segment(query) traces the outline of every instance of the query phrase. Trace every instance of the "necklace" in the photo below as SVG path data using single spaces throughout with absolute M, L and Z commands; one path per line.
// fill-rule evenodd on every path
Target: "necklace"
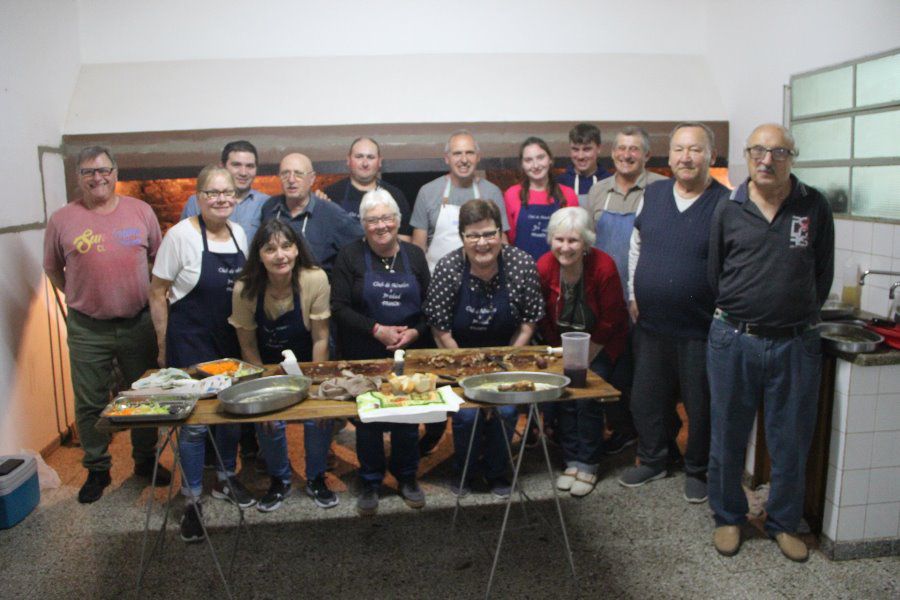
M 384 266 L 386 270 L 390 273 L 395 273 L 394 267 L 397 256 L 399 252 L 390 257 L 391 258 L 385 257 L 378 257 Z

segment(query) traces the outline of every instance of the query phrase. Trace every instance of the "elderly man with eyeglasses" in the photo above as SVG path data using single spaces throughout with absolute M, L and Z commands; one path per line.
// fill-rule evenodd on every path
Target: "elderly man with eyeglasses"
M 742 526 L 747 520 L 748 503 L 741 485 L 747 442 L 760 402 L 763 406 L 767 445 L 772 462 L 770 490 L 765 528 L 787 558 L 801 563 L 808 558 L 808 548 L 796 535 L 802 517 L 806 462 L 816 421 L 821 365 L 821 342 L 815 323 L 832 284 L 834 256 L 834 227 L 831 209 L 822 194 L 799 181 L 791 172 L 796 149 L 792 134 L 779 124 L 757 126 L 748 139 L 745 152 L 749 176 L 714 213 L 709 246 L 709 281 L 716 294 L 716 312 L 709 331 L 707 360 L 711 393 L 711 446 L 709 468 L 709 500 L 715 519 L 714 545 L 719 553 L 729 557 L 739 552 Z
M 83 149 L 78 156 L 76 173 L 80 197 L 58 210 L 50 217 L 45 234 L 43 268 L 53 285 L 66 294 L 68 342 L 75 403 L 76 425 L 84 455 L 82 461 L 89 474 L 78 495 L 79 503 L 97 502 L 110 482 L 109 433 L 96 430 L 100 413 L 109 401 L 110 375 L 115 360 L 128 386 L 156 363 L 156 339 L 148 308 L 151 264 L 161 243 L 160 225 L 151 208 L 141 200 L 116 194 L 117 166 L 112 153 L 106 148 L 96 146 Z M 152 477 L 157 439 L 157 429 L 131 429 L 135 475 L 148 479 Z M 160 465 L 155 478 L 155 485 L 169 485 L 170 473 Z
M 285 156 L 280 163 L 279 170 L 283 194 L 269 198 L 261 209 L 262 224 L 275 217 L 287 221 L 291 226 L 308 245 L 314 256 L 329 276 L 336 257 L 340 249 L 347 244 L 363 237 L 363 231 L 359 222 L 335 203 L 316 198 L 311 192 L 316 176 L 311 160 L 305 155 L 298 153 L 292 153 Z

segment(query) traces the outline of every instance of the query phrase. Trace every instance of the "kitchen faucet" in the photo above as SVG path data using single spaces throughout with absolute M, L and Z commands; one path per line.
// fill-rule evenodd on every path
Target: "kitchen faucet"
M 860 275 L 859 282 L 860 286 L 864 285 L 866 277 L 871 274 L 877 275 L 900 276 L 900 272 L 896 272 L 890 271 L 867 269 Z

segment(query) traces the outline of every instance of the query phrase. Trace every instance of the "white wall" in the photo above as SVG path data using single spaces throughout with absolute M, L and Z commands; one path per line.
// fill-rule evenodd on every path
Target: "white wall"
M 709 39 L 707 56 L 730 122 L 730 179 L 736 184 L 746 177 L 747 171 L 741 157 L 746 138 L 756 125 L 767 122 L 782 122 L 783 86 L 789 83 L 791 75 L 889 50 L 900 45 L 900 3 L 896 0 L 792 0 L 757 0 L 749 3 L 741 0 L 723 0 L 708 3 Z
M 59 146 L 65 117 L 77 75 L 79 63 L 77 8 L 74 0 L 37 0 L 18 2 L 4 0 L 0 5 L 0 55 L 4 58 L 0 73 L 0 143 L 3 159 L 0 163 L 0 176 L 5 183 L 4 200 L 0 205 L 0 218 L 3 226 L 20 225 L 43 216 L 37 145 Z M 0 233 L 0 391 L 0 454 L 24 447 L 39 450 L 51 442 L 57 433 L 54 405 L 54 387 L 51 367 L 50 326 L 41 263 L 43 230 Z

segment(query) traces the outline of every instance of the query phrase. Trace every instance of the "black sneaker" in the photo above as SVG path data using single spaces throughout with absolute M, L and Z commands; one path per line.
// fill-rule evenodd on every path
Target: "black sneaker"
M 637 435 L 632 432 L 613 432 L 611 436 L 604 442 L 604 454 L 609 455 L 615 455 L 620 453 L 630 446 L 636 444 L 637 440 Z
M 399 482 L 399 492 L 405 503 L 411 508 L 416 509 L 420 509 L 424 507 L 426 503 L 425 499 L 425 495 L 415 479 L 411 479 Z
M 109 470 L 89 470 L 87 478 L 85 482 L 79 491 L 78 496 L 78 502 L 83 504 L 94 503 L 102 497 L 103 491 L 111 482 Z
M 461 486 L 460 482 L 460 478 L 458 476 L 454 476 L 453 480 L 450 485 L 450 490 L 453 495 L 459 498 L 468 496 L 471 492 L 471 485 L 469 481 L 464 482 Z
M 339 498 L 327 486 L 325 482 L 324 474 L 308 481 L 305 490 L 307 495 L 314 500 L 314 503 L 321 508 L 325 509 L 333 507 L 339 504 Z
M 290 482 L 285 483 L 279 478 L 273 477 L 269 488 L 267 492 L 257 503 L 257 509 L 261 512 L 271 512 L 277 510 L 282 504 L 286 497 L 290 495 L 292 490 Z
M 180 526 L 180 536 L 183 541 L 187 543 L 194 543 L 202 541 L 205 537 L 203 527 L 201 523 L 202 513 L 202 508 L 199 503 L 187 502 Z
M 212 490 L 211 495 L 215 498 L 229 501 L 243 508 L 248 508 L 256 504 L 256 500 L 253 496 L 236 477 L 232 476 L 224 480 L 217 481 Z
M 154 459 L 153 460 L 140 461 L 135 463 L 134 474 L 139 477 L 146 479 L 150 481 L 153 476 Z M 152 482 L 155 486 L 160 487 L 167 486 L 171 481 L 171 472 L 161 464 L 157 466 L 156 479 Z
M 356 506 L 358 513 L 362 516 L 369 516 L 373 515 L 377 512 L 379 501 L 379 486 L 373 485 L 369 485 L 364 483 L 360 494 L 357 499 Z

